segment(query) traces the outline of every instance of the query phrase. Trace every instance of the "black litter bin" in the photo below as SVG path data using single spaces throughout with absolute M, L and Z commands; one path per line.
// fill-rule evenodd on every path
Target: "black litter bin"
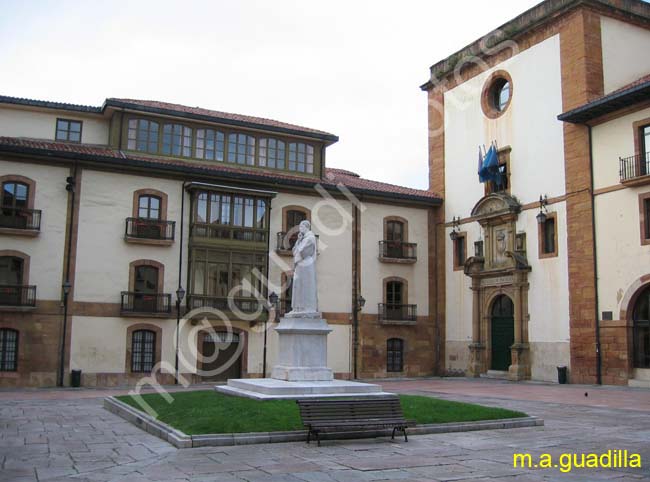
M 567 367 L 565 366 L 557 366 L 558 376 L 558 383 L 561 384 L 566 384 L 567 382 Z
M 76 387 L 74 388 L 80 387 L 81 383 L 81 375 L 82 371 L 80 370 L 72 370 L 71 373 L 71 378 L 70 382 L 72 387 Z

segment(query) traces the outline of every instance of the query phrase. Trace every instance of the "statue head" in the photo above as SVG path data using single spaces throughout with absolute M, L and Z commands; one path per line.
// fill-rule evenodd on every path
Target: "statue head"
M 311 230 L 311 226 L 310 221 L 306 220 L 304 220 L 300 222 L 299 227 L 299 232 L 304 235 L 305 234 Z

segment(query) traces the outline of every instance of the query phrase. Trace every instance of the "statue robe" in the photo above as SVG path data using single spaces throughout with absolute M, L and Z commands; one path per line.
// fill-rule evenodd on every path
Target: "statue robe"
M 292 313 L 314 313 L 318 312 L 317 280 L 316 274 L 317 242 L 315 235 L 310 230 L 302 236 L 298 238 L 292 250 L 294 259 L 294 271 L 292 285 Z

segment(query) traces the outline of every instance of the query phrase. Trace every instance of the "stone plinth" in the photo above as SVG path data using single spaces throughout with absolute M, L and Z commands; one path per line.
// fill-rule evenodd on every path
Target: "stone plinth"
M 271 378 L 286 381 L 331 381 L 333 377 L 332 370 L 327 367 L 327 336 L 332 330 L 326 321 L 320 317 L 320 313 L 296 316 L 289 315 L 282 318 L 279 324 L 275 329 L 279 336 L 278 364 L 273 368 Z
M 279 325 L 275 328 L 279 336 L 278 364 L 272 369 L 272 378 L 256 379 L 229 379 L 227 386 L 215 386 L 216 391 L 226 394 L 262 400 L 273 399 L 291 399 L 317 397 L 366 397 L 391 395 L 383 391 L 379 385 L 339 380 L 334 380 L 332 370 L 327 367 L 327 336 L 332 330 L 319 313 L 293 315 L 291 313 L 281 319 Z

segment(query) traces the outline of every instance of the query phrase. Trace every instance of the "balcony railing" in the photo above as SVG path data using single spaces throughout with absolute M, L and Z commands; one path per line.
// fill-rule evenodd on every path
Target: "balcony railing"
M 259 310 L 264 309 L 264 300 L 259 300 L 255 298 L 246 298 L 242 297 L 230 298 L 230 303 L 228 297 L 218 297 L 203 295 L 197 295 L 193 294 L 188 297 L 187 307 L 189 311 L 198 308 L 214 308 L 223 311 L 233 312 L 233 307 L 244 313 L 257 313 Z
M 631 181 L 635 179 L 650 175 L 650 152 L 645 154 L 641 154 L 625 158 L 619 158 L 620 172 L 620 181 L 622 182 Z
M 41 210 L 18 208 L 1 207 L 0 210 L 0 228 L 6 228 L 40 231 L 41 214 Z
M 0 306 L 31 307 L 35 307 L 36 301 L 36 286 L 20 285 L 0 285 Z
M 267 233 L 266 229 L 248 228 L 217 224 L 197 223 L 193 223 L 191 227 L 191 236 L 196 237 L 223 240 L 232 240 L 261 243 L 266 243 L 267 237 Z
M 125 314 L 171 314 L 171 294 L 157 293 L 151 293 L 121 292 L 121 312 Z
M 166 221 L 142 218 L 127 218 L 126 220 L 125 233 L 125 237 L 130 238 L 173 241 L 175 234 L 175 221 Z
M 378 321 L 410 321 L 415 322 L 417 319 L 417 305 L 411 304 L 392 304 L 380 303 L 378 306 Z
M 383 241 L 379 241 L 379 254 L 380 258 L 385 258 L 407 260 L 417 260 L 417 243 L 409 243 L 398 241 L 389 241 L 385 240 Z
M 293 248 L 298 238 L 298 232 L 293 233 L 281 232 L 277 232 L 276 237 L 276 250 L 281 251 L 291 251 Z M 318 244 L 319 235 L 315 235 Z

